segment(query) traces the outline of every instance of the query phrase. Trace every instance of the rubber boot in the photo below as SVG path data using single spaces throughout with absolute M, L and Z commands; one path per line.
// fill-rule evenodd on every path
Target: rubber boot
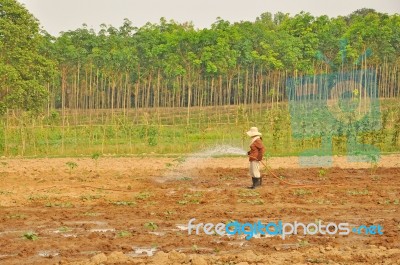
M 261 186 L 261 177 L 259 178 L 255 178 L 255 187 L 257 187 Z
M 257 178 L 252 177 L 252 186 L 248 187 L 248 189 L 255 189 L 257 186 Z

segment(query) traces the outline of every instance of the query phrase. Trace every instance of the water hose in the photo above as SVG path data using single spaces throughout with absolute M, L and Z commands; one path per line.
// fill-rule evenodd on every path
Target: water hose
M 277 179 L 281 182 L 287 185 L 297 187 L 315 187 L 332 186 L 330 185 L 317 185 L 301 184 L 297 184 L 288 182 L 283 180 L 274 173 L 262 160 L 260 161 L 255 157 L 251 156 L 248 157 L 252 158 L 262 163 L 264 166 L 273 177 Z M 341 185 L 336 185 L 339 186 Z

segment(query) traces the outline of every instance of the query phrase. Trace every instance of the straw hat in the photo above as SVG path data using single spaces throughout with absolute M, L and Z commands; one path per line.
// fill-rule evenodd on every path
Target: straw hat
M 249 131 L 246 132 L 248 136 L 252 137 L 257 136 L 261 136 L 263 135 L 259 132 L 257 127 L 251 127 Z

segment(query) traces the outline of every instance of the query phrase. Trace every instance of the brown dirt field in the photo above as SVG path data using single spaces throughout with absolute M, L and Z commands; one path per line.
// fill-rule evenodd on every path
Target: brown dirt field
M 15 159 L 0 159 L 0 264 L 231 264 L 400 264 L 400 155 L 383 156 L 375 170 L 367 163 L 347 163 L 344 157 L 335 157 L 334 166 L 321 173 L 319 168 L 298 168 L 296 158 L 273 158 L 269 162 L 275 173 L 287 182 L 308 185 L 303 187 L 285 185 L 266 172 L 262 187 L 253 192 L 244 188 L 250 184 L 250 179 L 247 175 L 247 162 L 245 158 L 228 158 L 190 159 L 185 162 L 179 159 L 150 157 L 144 158 L 100 158 L 97 163 L 91 158 Z M 205 222 L 219 223 L 234 219 L 242 222 L 275 221 L 312 223 L 321 220 L 325 222 L 348 222 L 353 226 L 379 224 L 383 226 L 384 235 L 359 235 L 352 233 L 346 236 L 332 235 L 292 235 L 283 240 L 280 236 L 245 239 L 240 236 L 189 235 L 179 225 L 186 225 L 191 218 L 197 218 L 196 223 Z M 32 230 L 38 236 L 37 240 L 27 240 L 23 235 Z M 70 161 L 75 162 L 78 166 L 70 171 L 65 164 Z

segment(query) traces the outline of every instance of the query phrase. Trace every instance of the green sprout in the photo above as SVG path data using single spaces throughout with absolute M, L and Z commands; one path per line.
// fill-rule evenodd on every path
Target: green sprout
M 31 232 L 25 232 L 23 235 L 24 238 L 29 240 L 34 241 L 39 239 L 38 235 L 34 232 L 30 231 Z
M 66 161 L 67 168 L 68 166 L 70 175 L 72 174 L 72 170 L 78 166 L 78 164 L 74 162 L 70 161 L 68 161 L 67 163 Z

